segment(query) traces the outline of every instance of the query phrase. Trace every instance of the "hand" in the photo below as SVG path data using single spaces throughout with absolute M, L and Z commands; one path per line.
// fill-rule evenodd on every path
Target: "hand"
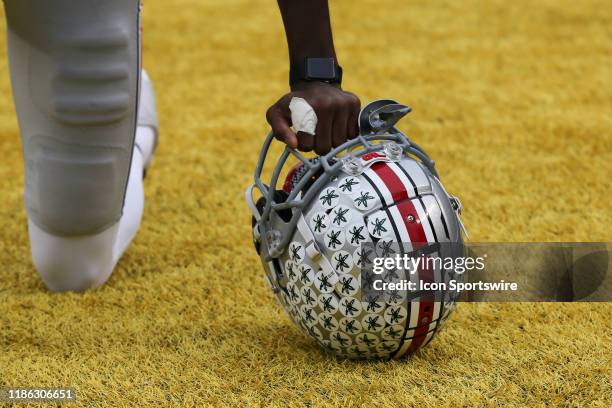
M 289 146 L 304 151 L 309 151 L 313 150 L 320 155 L 327 153 L 334 147 L 340 146 L 348 139 L 354 139 L 358 133 L 358 117 L 360 109 L 360 101 L 357 96 L 349 92 L 343 91 L 340 87 L 323 82 L 316 81 L 314 82 L 299 82 L 294 85 L 292 91 L 281 98 L 268 109 L 266 116 L 275 137 Z M 293 97 L 300 97 L 306 100 L 313 108 L 317 116 L 318 120 L 314 136 L 303 132 L 295 133 L 291 128 L 291 113 L 288 105 Z

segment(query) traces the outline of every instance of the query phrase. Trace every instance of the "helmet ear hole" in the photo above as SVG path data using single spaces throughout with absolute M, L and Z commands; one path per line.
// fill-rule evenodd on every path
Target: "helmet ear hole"
M 277 203 L 282 203 L 286 201 L 289 195 L 289 194 L 282 190 L 276 190 L 274 196 L 274 202 Z M 291 221 L 292 215 L 292 210 L 290 209 L 283 209 L 285 210 L 277 211 L 277 213 L 281 219 L 287 223 Z
M 273 199 L 275 203 L 282 203 L 286 201 L 289 194 L 282 190 L 276 190 L 274 194 Z M 278 211 L 278 214 L 283 221 L 288 222 L 291 220 L 292 212 L 289 208 L 284 210 Z M 265 197 L 260 197 L 255 204 L 258 211 L 260 215 L 262 215 L 266 204 L 266 200 Z M 256 223 L 255 217 L 252 217 L 252 226 L 254 227 Z
M 260 215 L 264 213 L 263 212 L 265 205 L 265 201 L 266 203 L 265 197 L 261 197 L 257 200 L 256 205 L 256 207 Z M 253 226 L 255 222 L 255 217 L 253 217 Z

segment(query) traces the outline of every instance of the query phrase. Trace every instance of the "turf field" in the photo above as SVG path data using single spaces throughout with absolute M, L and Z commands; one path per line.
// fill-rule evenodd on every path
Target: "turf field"
M 50 294 L 31 265 L 22 199 L 23 164 L 8 75 L 3 17 L 0 23 L 0 264 L 0 386 L 70 386 L 77 389 L 78 406 L 330 405 L 341 406 L 458 406 L 462 405 L 609 406 L 612 396 L 612 306 L 608 304 L 462 304 L 443 333 L 409 360 L 382 363 L 344 362 L 329 358 L 294 328 L 267 288 L 251 242 L 249 215 L 241 194 L 251 179 L 260 144 L 267 130 L 264 109 L 286 91 L 287 52 L 280 17 L 274 1 L 146 0 L 144 10 L 144 63 L 157 88 L 162 140 L 146 181 L 146 207 L 142 230 L 105 287 L 82 294 Z M 386 96 L 411 105 L 414 111 L 400 126 L 435 158 L 445 186 L 463 200 L 465 221 L 473 241 L 612 241 L 612 8 L 607 0 L 461 1 L 333 0 L 332 9 L 337 51 L 345 71 L 345 86 L 366 101 Z

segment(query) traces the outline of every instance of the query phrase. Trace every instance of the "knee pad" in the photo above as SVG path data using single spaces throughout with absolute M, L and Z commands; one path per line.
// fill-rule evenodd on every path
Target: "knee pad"
M 133 0 L 54 0 L 5 0 L 11 76 L 25 159 L 25 204 L 30 220 L 50 234 L 72 236 L 99 233 L 117 222 L 121 217 L 135 134 L 140 66 L 139 31 L 139 0 Z

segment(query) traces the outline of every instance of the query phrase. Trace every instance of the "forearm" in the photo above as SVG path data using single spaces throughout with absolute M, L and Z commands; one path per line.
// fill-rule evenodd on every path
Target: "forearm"
M 286 34 L 289 51 L 290 63 L 293 64 L 301 62 L 306 57 L 331 57 L 336 58 L 331 27 L 328 3 L 328 0 L 278 0 L 279 7 L 281 12 Z
M 287 39 L 291 66 L 289 78 L 291 92 L 287 93 L 268 109 L 266 116 L 275 137 L 291 147 L 304 151 L 314 150 L 317 154 L 321 155 L 342 144 L 348 139 L 356 137 L 358 132 L 357 119 L 360 108 L 360 101 L 354 94 L 344 91 L 340 86 L 342 78 L 342 69 L 338 64 L 333 42 L 328 0 L 277 0 L 281 12 Z M 311 133 L 302 129 L 292 130 L 292 116 L 290 105 L 293 98 L 302 98 L 315 111 L 317 119 L 315 132 Z

